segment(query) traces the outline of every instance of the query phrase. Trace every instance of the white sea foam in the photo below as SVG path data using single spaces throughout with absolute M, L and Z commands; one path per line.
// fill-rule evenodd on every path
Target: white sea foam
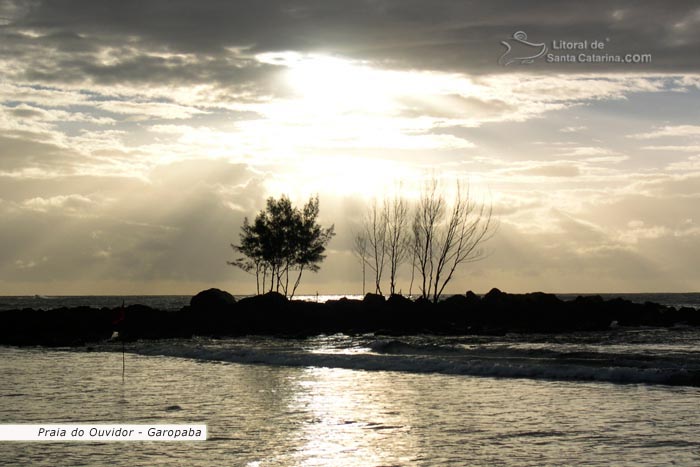
M 146 355 L 154 355 L 231 363 L 302 367 L 321 367 L 373 371 L 397 371 L 415 373 L 432 373 L 475 376 L 611 382 L 616 383 L 637 383 L 700 386 L 700 368 L 666 360 L 651 360 L 638 357 L 611 357 L 581 354 L 547 353 L 547 357 L 530 352 L 496 351 L 469 352 L 437 345 L 423 346 L 396 341 L 375 341 L 367 352 L 345 353 L 301 350 L 297 349 L 278 350 L 269 348 L 244 347 L 226 348 L 221 346 L 213 347 L 166 343 L 145 344 L 134 351 Z

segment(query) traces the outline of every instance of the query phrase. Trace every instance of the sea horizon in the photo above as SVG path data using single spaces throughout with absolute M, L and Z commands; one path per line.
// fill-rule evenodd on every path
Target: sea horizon
M 123 305 L 144 305 L 153 308 L 174 311 L 188 305 L 191 298 L 195 295 L 183 294 L 167 294 L 121 295 L 97 294 L 95 295 L 0 295 L 0 311 L 6 310 L 30 308 L 45 309 L 85 306 L 97 308 L 115 308 Z M 621 298 L 636 303 L 651 302 L 666 306 L 700 308 L 700 292 L 602 292 L 600 293 L 550 293 L 565 301 L 572 300 L 579 296 L 599 296 L 605 299 Z M 322 303 L 331 300 L 337 300 L 343 298 L 362 300 L 364 296 L 360 294 L 349 294 L 301 294 L 294 296 L 293 300 L 317 302 Z M 231 294 L 237 300 L 255 296 L 255 294 Z M 418 298 L 420 294 L 404 295 L 412 300 Z M 464 294 L 442 294 L 441 300 L 451 296 Z M 487 293 L 474 293 L 481 297 Z

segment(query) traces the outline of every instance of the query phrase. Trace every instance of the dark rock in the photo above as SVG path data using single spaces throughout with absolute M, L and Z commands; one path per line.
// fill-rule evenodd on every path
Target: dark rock
M 247 309 L 269 310 L 284 307 L 289 303 L 288 299 L 282 294 L 272 291 L 274 292 L 268 292 L 264 294 L 245 298 L 240 300 L 238 303 Z
M 200 292 L 193 297 L 190 302 L 190 308 L 197 310 L 221 310 L 226 309 L 235 304 L 236 300 L 230 293 L 214 288 L 213 288 Z
M 389 335 L 407 335 L 419 333 L 450 334 L 502 334 L 508 332 L 540 332 L 544 333 L 604 330 L 614 321 L 620 326 L 649 325 L 653 326 L 700 325 L 700 310 L 686 307 L 677 309 L 653 303 L 634 303 L 620 298 L 605 300 L 598 296 L 579 297 L 570 301 L 563 301 L 554 295 L 540 292 L 525 294 L 508 294 L 494 288 L 481 299 L 472 292 L 451 297 L 436 304 L 427 299 L 410 300 L 400 295 L 392 295 L 386 301 L 382 295 L 368 294 L 361 300 L 343 299 L 321 303 L 287 300 L 283 295 L 274 292 L 235 301 L 230 294 L 212 288 L 193 297 L 190 305 L 177 312 L 158 310 L 139 305 L 109 309 L 98 309 L 83 307 L 42 310 L 29 309 L 0 311 L 0 344 L 20 345 L 75 346 L 109 339 L 115 330 L 123 340 L 187 337 L 194 335 L 229 336 L 256 334 L 302 337 L 321 334 L 361 334 L 382 332 Z
M 363 303 L 366 305 L 383 305 L 385 302 L 385 298 L 383 295 L 371 293 L 367 293 L 363 299 Z
M 483 301 L 493 302 L 502 300 L 505 295 L 508 295 L 501 291 L 497 288 L 493 288 L 483 297 Z
M 412 307 L 414 304 L 414 302 L 408 298 L 402 295 L 398 294 L 393 294 L 387 299 L 386 303 L 392 308 L 407 307 Z
M 462 295 L 453 295 L 439 302 L 440 306 L 447 307 L 454 309 L 464 309 L 468 305 L 469 301 L 466 296 Z
M 481 301 L 481 299 L 475 293 L 470 290 L 471 291 L 467 291 L 465 295 L 467 300 L 468 305 L 473 306 L 478 305 Z

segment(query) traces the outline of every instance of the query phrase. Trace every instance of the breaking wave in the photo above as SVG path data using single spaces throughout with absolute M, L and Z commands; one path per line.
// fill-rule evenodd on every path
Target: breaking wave
M 397 371 L 415 373 L 433 373 L 487 377 L 522 378 L 586 381 L 635 384 L 639 383 L 690 386 L 700 386 L 700 363 L 695 359 L 690 360 L 662 358 L 658 359 L 632 355 L 611 355 L 592 352 L 565 353 L 548 350 L 530 351 L 499 350 L 493 351 L 471 351 L 449 346 L 412 344 L 396 340 L 372 342 L 364 352 L 342 353 L 328 353 L 298 349 L 281 350 L 250 347 L 229 348 L 193 346 L 163 342 L 144 345 L 131 351 L 142 355 L 184 358 L 205 361 L 299 367 L 321 367 L 371 371 Z

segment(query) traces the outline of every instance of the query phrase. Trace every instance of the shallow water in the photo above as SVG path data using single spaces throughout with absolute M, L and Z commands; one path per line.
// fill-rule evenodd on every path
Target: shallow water
M 121 353 L 0 348 L 0 421 L 4 423 L 40 422 L 131 423 L 207 423 L 209 431 L 209 441 L 184 443 L 141 442 L 93 443 L 0 443 L 1 465 L 184 465 L 287 466 L 472 465 L 495 466 L 590 465 L 700 465 L 700 414 L 697 387 L 479 377 L 461 375 L 240 363 L 149 355 L 126 354 L 126 379 L 122 382 Z M 322 352 L 313 342 L 286 344 L 279 340 L 274 347 L 305 345 L 309 351 Z
M 606 331 L 556 334 L 510 334 L 503 336 L 446 336 L 424 335 L 392 337 L 371 334 L 351 336 L 340 334 L 299 339 L 287 339 L 258 336 L 222 339 L 205 338 L 140 342 L 127 346 L 130 351 L 145 355 L 180 357 L 207 361 L 301 367 L 310 366 L 362 370 L 505 377 L 521 377 L 556 380 L 596 381 L 700 386 L 700 328 L 617 328 Z M 111 347 L 108 343 L 102 345 L 103 350 Z

